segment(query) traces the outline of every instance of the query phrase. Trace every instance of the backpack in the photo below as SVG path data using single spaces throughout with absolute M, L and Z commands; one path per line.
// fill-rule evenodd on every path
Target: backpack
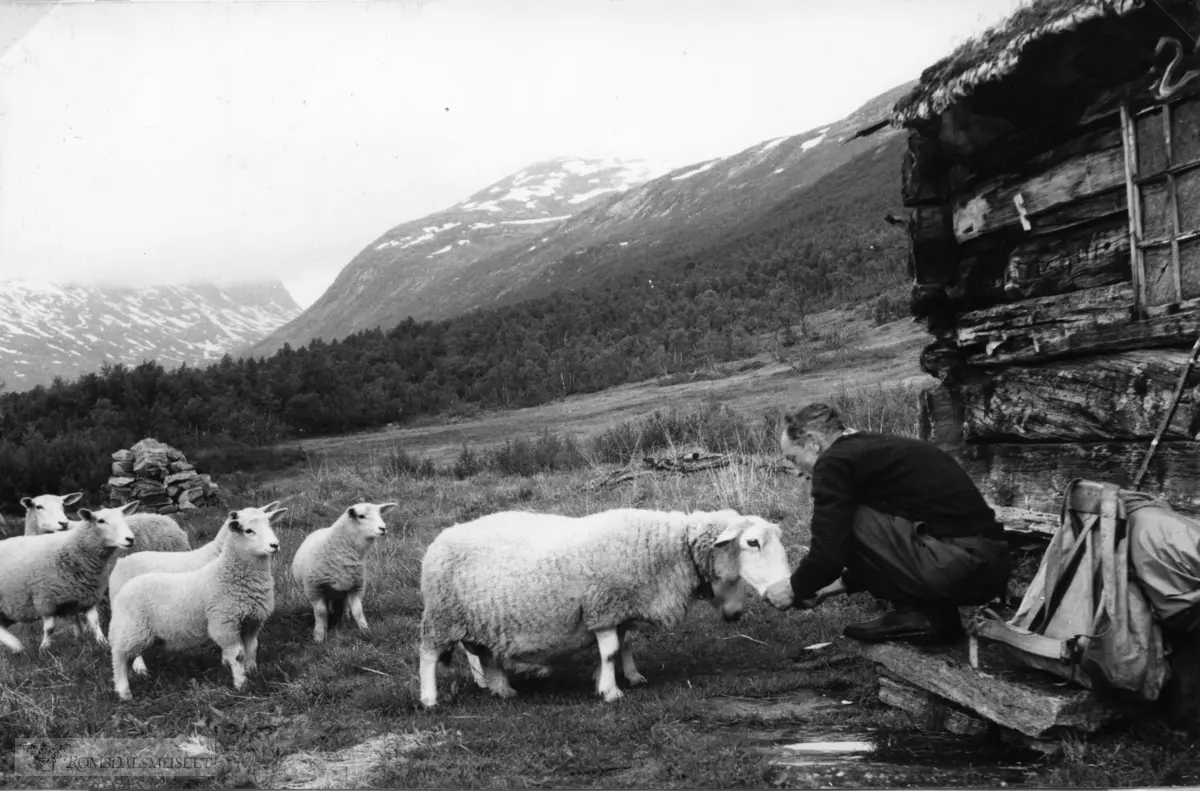
M 1134 576 L 1131 545 L 1138 545 L 1143 556 L 1147 547 L 1132 538 L 1123 493 L 1140 522 L 1150 522 L 1155 512 L 1135 492 L 1124 493 L 1116 485 L 1075 479 L 1067 486 L 1062 500 L 1061 521 L 1014 616 L 1005 622 L 989 608 L 979 611 L 972 629 L 972 663 L 976 665 L 977 637 L 1000 644 L 1019 664 L 1048 672 L 1089 689 L 1103 689 L 1125 700 L 1155 702 L 1169 677 L 1162 631 L 1150 599 Z M 1147 531 L 1142 537 L 1155 540 Z

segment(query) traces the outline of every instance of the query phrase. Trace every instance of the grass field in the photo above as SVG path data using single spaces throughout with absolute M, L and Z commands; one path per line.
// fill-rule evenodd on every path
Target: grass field
M 422 474 L 395 463 L 397 443 L 409 460 L 424 458 L 410 432 L 397 432 L 388 443 L 328 442 L 324 456 L 310 446 L 310 463 L 283 476 L 227 480 L 230 509 L 280 499 L 290 510 L 277 523 L 282 547 L 275 566 L 277 606 L 261 637 L 258 669 L 243 692 L 235 694 L 216 648 L 190 656 L 147 655 L 149 678 L 133 677 L 133 702 L 120 704 L 113 691 L 109 654 L 96 645 L 63 632 L 47 655 L 37 655 L 37 624 L 15 628 L 30 647 L 24 655 L 0 657 L 0 762 L 27 739 L 76 737 L 200 737 L 215 740 L 223 756 L 215 778 L 0 776 L 3 787 L 525 787 L 584 788 L 997 786 L 1146 786 L 1200 781 L 1195 741 L 1153 720 L 1085 742 L 1069 742 L 1061 759 L 1045 759 L 996 747 L 981 737 L 948 737 L 919 730 L 906 716 L 877 702 L 874 672 L 855 656 L 840 664 L 794 666 L 789 651 L 827 641 L 838 651 L 843 624 L 878 612 L 868 596 L 843 597 L 811 612 L 778 612 L 751 594 L 746 616 L 726 625 L 707 604 L 698 602 L 680 627 L 640 635 L 635 643 L 639 666 L 650 682 L 605 705 L 592 692 L 596 656 L 584 652 L 547 681 L 516 681 L 519 697 L 503 701 L 476 688 L 461 656 L 439 674 L 441 707 L 425 712 L 418 703 L 416 646 L 422 605 L 418 587 L 422 551 L 441 528 L 494 511 L 516 508 L 576 515 L 619 506 L 689 510 L 733 507 L 780 523 L 793 564 L 806 542 L 810 506 L 807 484 L 766 470 L 774 427 L 764 410 L 781 406 L 748 384 L 723 380 L 734 403 L 723 411 L 680 401 L 670 441 L 686 445 L 731 435 L 730 414 L 745 418 L 738 441 L 748 463 L 686 476 L 643 477 L 617 488 L 597 489 L 592 483 L 616 465 L 601 463 L 593 449 L 615 436 L 649 436 L 648 409 L 613 410 L 614 393 L 599 396 L 610 408 L 577 401 L 575 414 L 595 414 L 588 432 L 573 433 L 574 462 L 557 471 L 526 476 L 503 474 L 496 465 L 461 477 L 451 473 L 462 440 L 448 440 Z M 308 531 L 331 524 L 344 507 L 363 500 L 399 502 L 370 560 L 366 612 L 375 633 L 368 641 L 348 621 L 320 648 L 311 642 L 311 614 L 290 578 L 290 557 Z M 915 427 L 913 390 L 858 376 L 859 387 L 788 379 L 773 398 L 822 392 L 837 397 L 854 423 L 909 434 Z M 773 765 L 780 743 L 866 739 L 876 745 L 875 760 L 795 767 Z M 225 513 L 214 509 L 181 517 L 196 546 L 212 538 Z M 548 423 L 499 414 L 482 434 L 503 442 L 518 427 L 533 434 Z M 480 459 L 498 459 L 479 441 Z M 906 362 L 890 382 L 907 377 Z

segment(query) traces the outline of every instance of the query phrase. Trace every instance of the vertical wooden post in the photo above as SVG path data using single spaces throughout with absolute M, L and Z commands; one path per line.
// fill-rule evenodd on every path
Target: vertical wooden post
M 1171 228 L 1171 250 L 1176 302 L 1183 301 L 1179 246 L 1180 224 L 1176 179 L 1170 169 L 1174 164 L 1171 123 L 1172 119 L 1170 104 L 1163 103 L 1160 113 L 1162 118 L 1167 171 L 1166 178 L 1169 217 Z
M 1131 276 L 1135 294 L 1134 320 L 1142 320 L 1145 316 L 1145 291 L 1144 258 L 1141 244 L 1142 238 L 1142 224 L 1140 191 L 1136 183 L 1137 175 L 1137 148 L 1136 127 L 1127 104 L 1122 104 L 1120 110 L 1127 193 L 1127 202 L 1130 230 Z

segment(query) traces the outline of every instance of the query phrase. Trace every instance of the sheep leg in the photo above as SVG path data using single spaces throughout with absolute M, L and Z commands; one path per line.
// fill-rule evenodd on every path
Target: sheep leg
M 248 627 L 244 629 L 242 640 L 245 656 L 245 668 L 248 673 L 256 671 L 256 655 L 258 643 L 258 636 L 261 627 Z
M 487 689 L 487 682 L 484 674 L 481 660 L 479 655 L 469 650 L 460 642 L 466 655 L 473 679 L 478 688 Z
M 113 648 L 112 653 L 113 673 L 115 690 L 119 698 L 124 701 L 130 701 L 132 696 L 130 692 L 128 672 L 128 656 L 118 649 Z
M 100 625 L 100 616 L 98 607 L 94 606 L 86 611 L 85 616 L 87 625 L 96 641 L 102 646 L 107 646 L 108 642 Z
M 52 636 L 56 629 L 57 621 L 54 616 L 49 616 L 43 619 L 43 638 L 40 645 L 40 650 L 44 651 L 50 648 L 52 640 Z
M 597 686 L 597 693 L 602 696 L 605 702 L 614 702 L 622 698 L 623 694 L 617 685 L 615 674 L 615 661 L 620 652 L 621 646 L 621 639 L 617 629 L 601 629 L 596 632 L 597 644 L 601 660 L 600 674 Z
M 24 647 L 21 641 L 4 627 L 0 627 L 0 644 L 7 648 L 14 653 L 19 653 L 23 651 Z
M 437 705 L 437 698 L 436 679 L 438 662 L 443 652 L 437 648 L 422 641 L 419 657 L 420 699 L 423 706 L 432 707 Z
M 631 629 L 618 629 L 620 640 L 620 653 L 622 665 L 622 673 L 628 682 L 634 686 L 647 683 L 647 679 L 637 670 L 634 660 L 630 635 Z
M 349 593 L 347 599 L 352 615 L 359 629 L 366 635 L 370 635 L 371 631 L 363 610 L 362 600 L 363 596 L 361 589 Z
M 507 675 L 503 668 L 493 658 L 483 669 L 483 674 L 487 688 L 494 694 L 502 698 L 511 698 L 516 696 L 516 692 L 509 683 Z
M 314 614 L 314 624 L 313 639 L 315 643 L 320 644 L 325 643 L 328 614 L 328 608 L 323 597 L 311 601 Z
M 239 628 L 224 624 L 210 624 L 209 631 L 209 636 L 222 649 L 222 661 L 229 666 L 232 672 L 234 689 L 240 691 L 246 683 L 246 651 Z

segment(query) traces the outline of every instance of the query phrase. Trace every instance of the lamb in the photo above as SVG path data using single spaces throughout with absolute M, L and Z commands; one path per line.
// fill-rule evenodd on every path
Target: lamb
M 128 553 L 155 552 L 185 552 L 191 549 L 187 533 L 176 521 L 169 516 L 162 514 L 138 513 L 127 519 L 135 536 L 135 543 Z
M 46 494 L 35 497 L 23 497 L 20 501 L 25 510 L 25 537 L 56 532 L 67 529 L 70 524 L 65 512 L 65 507 L 78 501 L 82 496 L 81 491 L 62 496 Z
M 201 646 L 212 640 L 222 649 L 222 661 L 230 666 L 235 690 L 244 688 L 247 673 L 255 670 L 258 633 L 274 609 L 274 579 L 271 563 L 280 546 L 270 520 L 287 508 L 267 509 L 250 507 L 230 512 L 222 528 L 229 531 L 217 559 L 195 570 L 174 573 L 159 571 L 148 572 L 126 582 L 112 601 L 113 612 L 108 637 L 111 647 L 115 689 L 121 700 L 131 700 L 128 675 L 130 659 L 141 655 L 149 646 L 159 643 L 168 651 L 179 651 Z
M 437 662 L 449 663 L 456 642 L 477 657 L 486 685 L 501 698 L 515 696 L 505 670 L 531 671 L 543 676 L 553 660 L 595 643 L 601 656 L 596 692 L 608 703 L 624 697 L 615 680 L 615 658 L 621 654 L 623 675 L 633 684 L 644 683 L 624 640 L 632 627 L 677 625 L 693 598 L 709 597 L 727 621 L 740 617 L 742 580 L 762 594 L 770 584 L 790 578 L 790 570 L 778 525 L 731 510 L 687 513 L 618 508 L 578 518 L 507 511 L 445 529 L 429 546 L 422 561 L 421 588 L 424 604 L 420 645 L 421 702 L 428 708 L 437 705 L 436 676 Z
M 325 641 L 327 628 L 334 628 L 341 618 L 347 603 L 360 630 L 368 635 L 371 630 L 361 606 L 366 585 L 365 556 L 377 537 L 388 531 L 381 514 L 397 506 L 394 502 L 376 504 L 363 502 L 353 505 L 346 509 L 331 526 L 312 531 L 304 540 L 293 557 L 292 576 L 313 608 L 314 616 L 313 641 L 319 644 Z
M 121 588 L 130 580 L 145 573 L 157 571 L 175 573 L 198 569 L 217 559 L 229 533 L 228 524 L 223 524 L 211 541 L 199 548 L 188 551 L 143 551 L 118 559 L 108 579 L 108 594 L 110 603 L 114 601 Z M 133 670 L 140 675 L 147 672 L 143 657 L 139 655 L 133 661 Z M 278 500 L 261 507 L 266 512 L 280 505 Z
M 109 558 L 117 549 L 130 546 L 135 539 L 124 517 L 139 506 L 134 502 L 122 507 L 96 510 L 80 509 L 81 525 L 75 529 L 42 535 L 13 537 L 0 542 L 0 642 L 14 652 L 24 650 L 19 640 L 5 629 L 13 623 L 43 619 L 41 650 L 49 649 L 58 617 L 73 615 L 95 605 L 103 590 L 103 578 Z M 104 640 L 101 632 L 97 640 Z

